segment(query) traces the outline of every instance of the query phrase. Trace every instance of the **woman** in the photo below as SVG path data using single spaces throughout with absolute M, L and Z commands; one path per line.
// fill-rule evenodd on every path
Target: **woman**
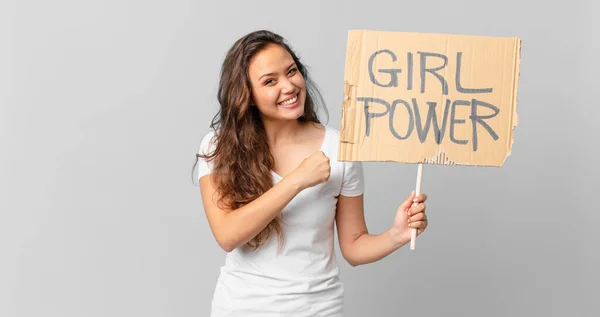
M 221 107 L 211 126 L 215 129 L 203 137 L 198 156 L 198 174 L 203 204 L 213 235 L 218 243 L 227 253 L 225 265 L 221 268 L 212 303 L 212 316 L 342 316 L 343 286 L 339 279 L 334 250 L 334 222 L 337 226 L 340 248 L 344 258 L 353 266 L 370 263 L 383 258 L 410 241 L 410 230 L 415 227 L 420 235 L 427 226 L 424 203 L 427 195 L 410 195 L 399 207 L 393 224 L 387 232 L 377 235 L 368 234 L 363 214 L 363 170 L 360 162 L 337 162 L 338 131 L 322 125 L 317 117 L 315 104 L 318 93 L 312 86 L 304 66 L 281 36 L 267 31 L 256 31 L 237 40 L 226 56 L 222 69 L 218 99 Z

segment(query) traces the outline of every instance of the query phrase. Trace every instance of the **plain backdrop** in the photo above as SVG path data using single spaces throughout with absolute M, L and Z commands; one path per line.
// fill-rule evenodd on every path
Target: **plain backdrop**
M 422 191 L 430 196 L 427 205 L 430 222 L 427 232 L 418 238 L 415 252 L 405 247 L 377 263 L 351 268 L 336 250 L 346 291 L 345 316 L 599 316 L 599 275 L 598 191 L 599 41 L 598 2 L 591 0 L 555 1 L 444 1 L 189 1 L 181 0 L 27 1 L 0 1 L 0 317 L 207 316 L 216 279 L 226 253 L 217 246 L 207 223 L 197 185 L 191 174 L 196 151 L 217 109 L 216 93 L 219 71 L 225 52 L 237 38 L 257 29 L 268 29 L 284 35 L 304 61 L 326 100 L 330 126 L 340 128 L 347 30 L 358 29 L 519 37 L 523 40 L 517 112 L 519 119 L 511 155 L 501 168 L 425 166 Z M 417 165 L 394 163 L 365 163 L 367 225 L 373 234 L 391 227 L 396 208 L 415 186 Z

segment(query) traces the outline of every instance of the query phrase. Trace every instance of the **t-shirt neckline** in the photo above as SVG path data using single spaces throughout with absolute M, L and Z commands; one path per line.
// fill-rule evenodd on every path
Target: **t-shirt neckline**
M 325 151 L 328 134 L 329 130 L 328 126 L 323 126 L 325 127 L 325 131 L 324 135 L 319 151 L 323 151 L 326 155 Z M 272 170 L 271 169 L 271 174 L 273 175 L 275 179 L 280 180 L 284 178 L 278 174 Z

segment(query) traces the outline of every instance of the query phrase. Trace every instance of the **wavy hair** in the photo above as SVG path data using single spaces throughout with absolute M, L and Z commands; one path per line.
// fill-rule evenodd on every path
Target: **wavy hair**
M 248 73 L 248 68 L 252 57 L 268 45 L 273 44 L 283 47 L 292 57 L 305 81 L 306 91 L 306 99 L 303 114 L 298 121 L 320 123 L 317 113 L 319 106 L 327 114 L 322 97 L 316 86 L 310 79 L 306 68 L 282 36 L 266 30 L 260 30 L 248 34 L 237 40 L 227 53 L 221 68 L 219 87 L 217 96 L 220 108 L 210 124 L 215 133 L 212 142 L 215 146 L 214 151 L 205 155 L 198 152 L 194 169 L 199 158 L 213 161 L 212 179 L 215 185 L 218 196 L 217 203 L 220 207 L 234 210 L 251 202 L 273 187 L 273 180 L 271 172 L 274 165 L 274 159 L 271 154 L 265 130 L 258 108 L 251 105 L 251 85 Z M 281 212 L 256 236 L 247 244 L 256 250 L 266 242 L 275 232 L 281 245 L 283 238 Z

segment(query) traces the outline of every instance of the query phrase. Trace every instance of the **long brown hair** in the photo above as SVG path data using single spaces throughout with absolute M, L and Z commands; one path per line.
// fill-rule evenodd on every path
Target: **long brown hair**
M 222 208 L 237 209 L 251 202 L 273 187 L 272 169 L 275 163 L 269 148 L 265 130 L 257 107 L 251 105 L 251 86 L 248 74 L 248 67 L 252 57 L 270 44 L 279 45 L 289 52 L 305 80 L 306 90 L 306 99 L 303 114 L 298 121 L 320 123 L 317 114 L 318 106 L 327 114 L 323 100 L 316 86 L 310 79 L 306 68 L 281 35 L 265 30 L 260 30 L 248 34 L 237 40 L 227 53 L 222 66 L 218 94 L 219 110 L 213 119 L 210 126 L 215 132 L 212 142 L 216 145 L 214 151 L 205 155 L 197 153 L 196 164 L 198 158 L 213 160 L 212 178 L 218 194 L 217 204 Z M 280 244 L 283 238 L 281 213 L 279 214 L 254 238 L 247 244 L 256 249 L 263 245 L 273 233 L 277 234 Z

